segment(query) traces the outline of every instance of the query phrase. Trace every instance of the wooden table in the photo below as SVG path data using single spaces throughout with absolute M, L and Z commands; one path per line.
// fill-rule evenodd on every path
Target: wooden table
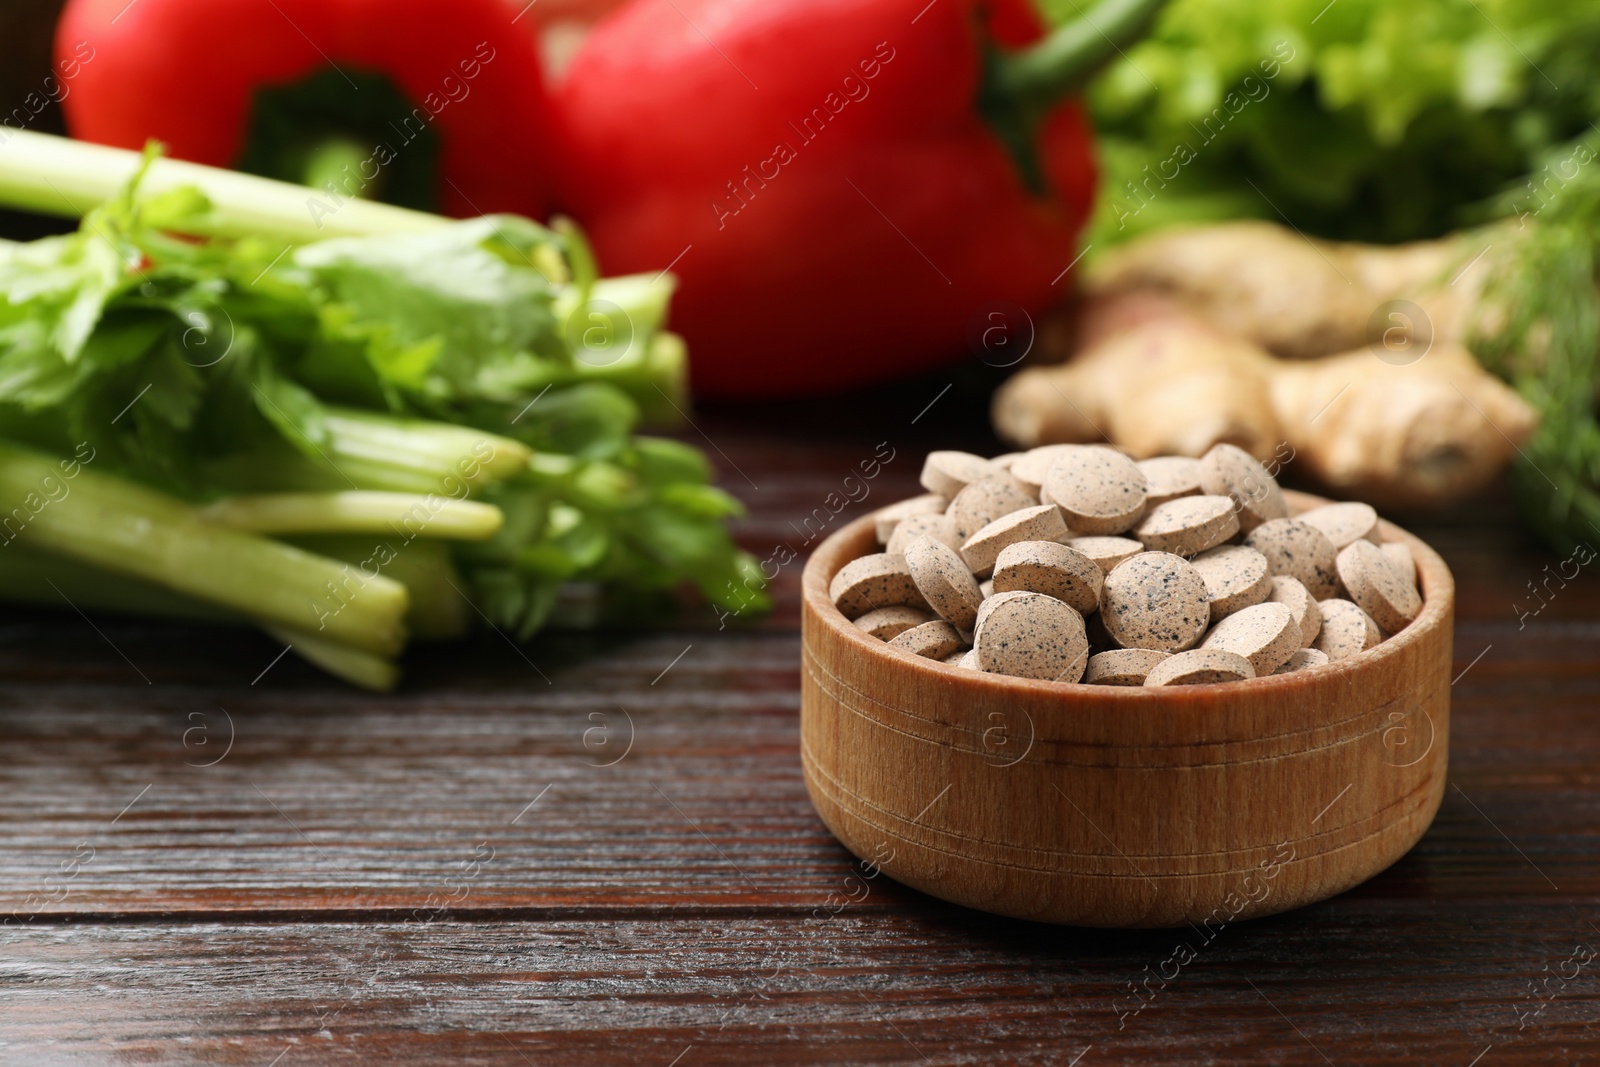
M 60 613 L 7 614 L 0 630 L 0 917 L 0 1064 L 167 1063 L 295 1066 L 316 1063 L 556 1065 L 851 1064 L 1574 1064 L 1600 1061 L 1600 805 L 1594 790 L 1600 759 L 1600 582 L 1588 571 L 1535 602 L 1528 589 L 1555 561 L 1519 533 L 1502 491 L 1451 518 L 1410 523 L 1443 552 L 1459 579 L 1452 776 L 1436 824 L 1414 851 L 1373 881 L 1323 905 L 1225 929 L 1180 969 L 1170 961 L 1185 933 L 1055 929 L 968 912 L 876 878 L 867 897 L 834 911 L 853 862 L 812 813 L 797 761 L 797 561 L 781 570 L 775 614 L 722 629 L 710 614 L 646 633 L 546 636 L 519 650 L 493 634 L 466 646 L 416 650 L 400 693 L 377 697 L 332 683 L 261 635 Z M 981 377 L 967 374 L 855 399 L 821 423 L 808 406 L 706 412 L 692 431 L 752 510 L 740 536 L 761 554 L 782 540 L 803 554 L 808 533 L 912 492 L 922 453 L 931 445 L 985 447 Z M 893 450 L 877 479 L 862 483 L 858 463 Z

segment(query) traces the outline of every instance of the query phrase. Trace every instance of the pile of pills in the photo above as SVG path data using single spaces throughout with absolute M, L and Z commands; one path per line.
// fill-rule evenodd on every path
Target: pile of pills
M 928 493 L 881 509 L 873 515 L 881 551 L 848 562 L 833 579 L 829 592 L 836 606 L 864 632 L 908 653 L 986 672 L 1072 683 L 1161 686 L 1237 681 L 1312 668 L 1360 654 L 1414 621 L 1422 607 L 1413 560 L 1405 543 L 1381 541 L 1377 514 L 1365 503 L 1329 504 L 1291 517 L 1284 494 L 1261 464 L 1236 446 L 1222 444 L 1201 458 L 1163 457 L 1138 462 L 1106 446 L 1052 445 L 990 459 L 954 450 L 930 453 L 920 479 Z

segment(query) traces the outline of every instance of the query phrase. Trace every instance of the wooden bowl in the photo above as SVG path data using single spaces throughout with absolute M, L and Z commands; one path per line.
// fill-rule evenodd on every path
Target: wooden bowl
M 870 515 L 836 532 L 812 554 L 803 577 L 802 754 L 808 791 L 823 821 L 849 850 L 908 886 L 969 907 L 1032 920 L 1100 927 L 1155 927 L 1228 922 L 1282 911 L 1337 895 L 1391 865 L 1422 836 L 1440 804 L 1446 777 L 1454 586 L 1449 569 L 1427 544 L 1385 522 L 1382 535 L 1407 542 L 1417 562 L 1424 609 L 1409 627 L 1359 656 L 1310 670 L 1229 684 L 1151 689 L 1051 683 L 981 673 L 906 654 L 862 633 L 833 606 L 826 591 L 834 574 L 849 560 L 877 549 Z M 1306 494 L 1288 493 L 1294 513 L 1325 502 Z

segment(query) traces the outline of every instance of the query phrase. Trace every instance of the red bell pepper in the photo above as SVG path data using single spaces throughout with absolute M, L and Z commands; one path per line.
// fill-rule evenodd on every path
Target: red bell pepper
M 1055 299 L 1092 200 L 1095 173 L 1087 124 L 1076 102 L 1059 102 L 1113 46 L 1136 33 L 1160 6 L 1159 0 L 1110 0 L 1049 37 L 1026 0 L 638 0 L 597 25 L 577 54 L 555 96 L 565 144 L 563 199 L 584 224 L 606 270 L 624 272 L 671 267 L 682 281 L 673 309 L 675 327 L 691 341 L 693 382 L 703 396 L 780 396 L 828 391 L 884 379 L 949 357 L 961 348 L 974 316 L 990 301 L 1008 301 L 1036 313 Z
M 462 216 L 506 210 L 540 218 L 547 210 L 551 115 L 533 32 L 503 0 L 135 0 L 69 0 L 57 26 L 56 53 L 65 58 L 80 41 L 95 48 L 94 63 L 83 65 L 63 106 L 70 133 L 83 139 L 136 149 L 156 137 L 178 158 L 322 184 L 331 179 L 339 196 L 421 189 L 419 195 L 383 197 Z M 250 143 L 250 135 L 277 139 L 270 145 Z

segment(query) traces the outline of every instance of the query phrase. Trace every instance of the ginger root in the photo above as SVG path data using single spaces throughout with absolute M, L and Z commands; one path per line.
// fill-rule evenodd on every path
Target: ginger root
M 1226 334 L 1245 338 L 1277 355 L 1297 359 L 1322 357 L 1375 343 L 1395 327 L 1426 341 L 1466 344 L 1473 336 L 1493 335 L 1504 321 L 1500 310 L 1482 302 L 1483 291 L 1493 269 L 1512 251 L 1518 234 L 1509 227 L 1396 246 L 1378 246 L 1311 239 L 1274 224 L 1258 221 L 1240 221 L 1163 231 L 1112 249 L 1090 268 L 1084 289 L 1091 300 L 1110 300 L 1135 292 L 1165 295 Z M 1397 299 L 1412 302 L 1422 314 L 1385 307 Z
M 1340 494 L 1394 507 L 1430 506 L 1454 500 L 1494 478 L 1538 422 L 1534 411 L 1513 391 L 1482 369 L 1461 345 L 1436 338 L 1426 356 L 1403 366 L 1382 361 L 1366 347 L 1310 363 L 1277 360 L 1250 340 L 1232 336 L 1173 301 L 1137 293 L 1121 300 L 1099 300 L 1091 304 L 1083 333 L 1090 342 L 1070 364 L 1024 368 L 995 395 L 993 417 L 999 435 L 1021 446 L 1107 440 L 1138 458 L 1169 454 L 1199 456 L 1219 441 L 1236 444 L 1261 459 L 1287 464 Z
M 1531 435 L 1539 420 L 1535 411 L 1514 391 L 1484 370 L 1460 344 L 1437 341 L 1421 361 L 1400 367 L 1381 362 L 1367 348 L 1317 361 L 1277 364 L 1271 387 L 1273 407 L 1287 440 L 1310 475 L 1327 487 L 1377 503 L 1398 508 L 1442 505 L 1471 493 L 1495 477 Z

